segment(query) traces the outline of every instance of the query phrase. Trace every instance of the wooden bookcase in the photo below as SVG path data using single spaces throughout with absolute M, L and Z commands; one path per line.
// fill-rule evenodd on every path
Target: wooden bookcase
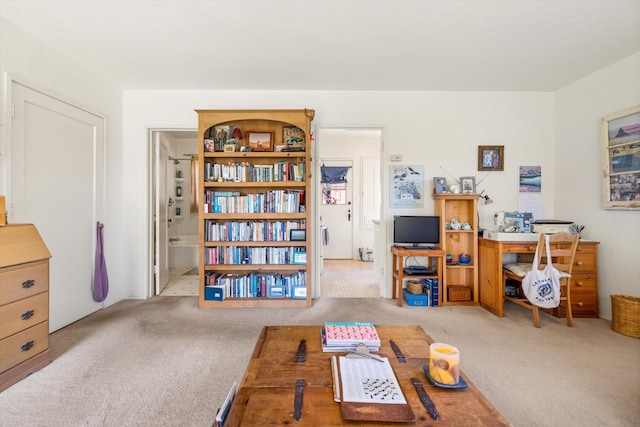
M 310 126 L 315 110 L 302 109 L 298 110 L 198 110 L 199 166 L 198 191 L 199 231 L 199 308 L 263 307 L 311 307 L 312 293 L 311 202 L 311 139 Z M 263 151 L 239 151 L 241 147 L 249 146 L 249 133 L 272 136 Z M 236 139 L 236 151 L 225 151 L 224 144 L 218 144 L 219 130 L 226 131 L 228 140 L 235 128 L 239 129 L 243 139 Z M 207 286 L 214 283 L 224 287 L 225 297 L 222 301 L 212 299 L 212 288 Z M 290 229 L 306 229 L 306 240 L 290 241 Z M 294 129 L 296 138 L 283 142 L 283 131 Z M 276 178 L 276 170 L 289 172 Z
M 452 263 L 445 262 L 441 289 L 442 305 L 479 305 L 478 270 L 479 261 L 478 256 L 478 219 L 477 210 L 478 194 L 456 194 L 444 193 L 442 194 L 434 194 L 435 210 L 435 215 L 440 216 L 440 248 L 447 254 L 452 254 Z M 451 289 L 456 286 L 465 286 L 469 288 L 471 294 L 469 301 L 451 301 L 450 294 Z M 448 229 L 447 225 L 454 217 L 461 223 L 467 223 L 472 227 L 468 230 L 458 230 Z M 467 264 L 458 263 L 459 257 L 463 253 L 468 254 L 471 261 Z M 453 288 L 455 292 L 459 288 Z

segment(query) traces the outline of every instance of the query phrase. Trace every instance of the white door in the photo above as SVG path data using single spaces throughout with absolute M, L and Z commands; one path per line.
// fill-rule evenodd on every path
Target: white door
M 12 81 L 11 88 L 11 101 L 14 113 L 11 122 L 10 168 L 9 185 L 10 223 L 34 223 L 52 255 L 50 262 L 50 315 L 49 328 L 51 332 L 63 327 L 101 308 L 103 304 L 93 301 L 92 286 L 95 256 L 96 224 L 104 221 L 105 144 L 103 118 Z M 105 247 L 109 245 L 109 224 L 105 223 L 104 232 Z M 109 257 L 105 259 L 108 272 Z
M 339 166 L 348 167 L 348 172 L 346 178 L 346 184 L 339 185 L 321 184 L 322 197 L 320 209 L 320 214 L 327 228 L 329 237 L 329 242 L 323 249 L 323 255 L 324 259 L 353 259 L 353 206 L 352 202 L 353 174 L 353 162 L 348 160 L 324 159 L 324 166 Z
M 156 295 L 160 295 L 169 282 L 168 240 L 168 205 L 169 205 L 167 177 L 167 166 L 169 161 L 168 148 L 166 143 L 159 132 L 154 132 L 154 146 L 156 155 L 154 155 L 155 169 L 154 177 L 155 189 L 155 228 L 154 253 L 156 254 L 155 261 L 155 270 L 156 274 L 155 281 L 156 287 L 155 291 Z

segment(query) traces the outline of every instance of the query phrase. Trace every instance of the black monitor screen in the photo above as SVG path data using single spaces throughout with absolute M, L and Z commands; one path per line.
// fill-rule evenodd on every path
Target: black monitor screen
M 439 243 L 440 237 L 440 217 L 436 216 L 394 216 L 394 229 L 393 240 L 395 245 L 435 247 Z

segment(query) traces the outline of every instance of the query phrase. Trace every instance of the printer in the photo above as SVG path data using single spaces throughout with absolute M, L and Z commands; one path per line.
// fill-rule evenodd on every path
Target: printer
M 533 232 L 543 234 L 553 234 L 557 233 L 562 232 L 572 233 L 572 228 L 573 222 L 571 221 L 558 220 L 548 219 L 542 219 L 540 220 L 535 220 L 532 224 L 532 228 Z

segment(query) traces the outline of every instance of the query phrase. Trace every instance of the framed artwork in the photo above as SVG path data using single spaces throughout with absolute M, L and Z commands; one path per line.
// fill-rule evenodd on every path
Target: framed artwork
M 473 175 L 468 177 L 460 177 L 461 191 L 461 193 L 466 194 L 472 194 L 476 192 L 476 179 Z
M 251 147 L 249 146 L 240 146 L 240 152 L 251 152 Z
M 306 241 L 306 230 L 304 229 L 294 229 L 290 230 L 290 241 Z
M 424 173 L 424 166 L 418 165 L 392 165 L 390 168 L 390 208 L 420 208 L 424 207 L 423 187 Z
M 640 105 L 604 117 L 601 126 L 601 144 L 603 173 L 602 196 L 604 209 L 634 210 L 640 209 Z
M 251 149 L 251 151 L 273 151 L 273 146 L 274 142 L 273 137 L 273 132 L 263 131 L 247 131 L 247 136 L 246 138 Z
M 478 146 L 478 171 L 504 171 L 504 146 Z
M 283 126 L 283 134 L 282 141 L 285 146 L 281 151 L 304 151 L 305 145 L 305 134 L 303 130 L 295 126 Z
M 292 264 L 306 264 L 307 260 L 307 256 L 306 252 L 303 252 L 294 250 L 293 255 Z
M 434 182 L 434 188 L 436 193 L 446 193 L 447 191 L 447 184 L 446 177 L 435 177 L 433 178 Z

